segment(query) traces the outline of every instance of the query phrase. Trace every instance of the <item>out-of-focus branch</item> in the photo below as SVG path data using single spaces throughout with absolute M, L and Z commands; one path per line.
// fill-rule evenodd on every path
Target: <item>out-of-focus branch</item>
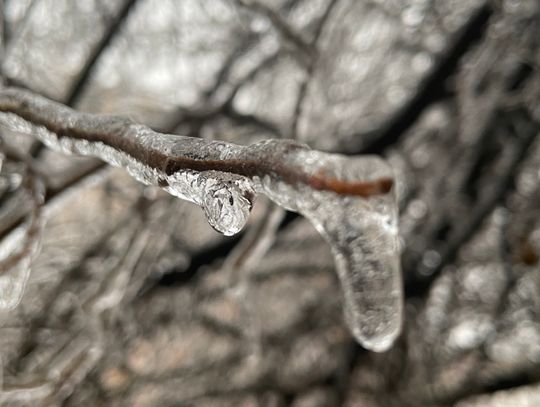
M 127 217 L 110 235 L 125 235 L 125 240 L 122 244 L 122 253 L 120 257 L 102 270 L 105 278 L 95 290 L 87 290 L 77 298 L 73 297 L 75 313 L 85 322 L 82 327 L 76 322 L 67 323 L 66 331 L 69 335 L 57 352 L 50 355 L 42 366 L 45 366 L 44 370 L 33 368 L 30 377 L 27 372 L 27 366 L 12 367 L 13 372 L 19 371 L 18 375 L 9 376 L 9 381 L 0 392 L 0 401 L 11 402 L 18 400 L 45 399 L 45 405 L 57 404 L 56 400 L 66 398 L 102 357 L 105 345 L 103 341 L 105 334 L 103 321 L 105 312 L 117 306 L 123 299 L 135 265 L 139 260 L 149 240 L 149 231 L 139 218 Z M 31 359 L 34 349 L 26 343 L 23 348 L 27 353 L 27 358 Z M 38 322 L 34 321 L 28 330 L 28 337 L 32 338 Z M 65 280 L 58 288 L 59 292 L 66 289 Z M 110 240 L 106 240 L 98 246 L 110 246 Z M 46 373 L 52 369 L 58 373 L 52 377 Z M 45 318 L 55 318 L 51 314 Z
M 247 83 L 253 80 L 259 72 L 275 63 L 279 57 L 280 51 L 276 51 L 266 57 L 244 75 L 232 88 L 229 92 L 225 100 L 216 107 L 211 107 L 197 110 L 177 109 L 174 119 L 163 127 L 163 131 L 167 133 L 174 133 L 182 123 L 187 123 L 192 125 L 191 127 L 196 129 L 191 136 L 196 135 L 201 125 L 205 122 L 220 116 L 226 117 L 237 123 L 244 125 L 251 125 L 273 134 L 275 137 L 282 138 L 281 130 L 272 123 L 253 115 L 242 114 L 235 109 L 233 102 L 240 89 Z M 220 85 L 216 82 L 207 94 L 207 100 L 216 92 Z
M 28 191 L 32 209 L 30 214 L 29 223 L 24 236 L 23 241 L 16 251 L 12 253 L 0 261 L 0 275 L 13 269 L 19 265 L 25 259 L 32 256 L 37 246 L 40 239 L 40 231 L 42 223 L 41 214 L 41 210 L 44 199 L 44 183 L 41 175 L 34 167 L 27 157 L 20 157 L 18 153 L 9 149 L 4 145 L 0 145 L 0 149 L 5 151 L 6 158 L 16 159 L 22 161 L 26 164 L 26 170 L 23 176 L 22 187 Z
M 317 61 L 317 56 L 318 52 L 314 52 L 314 57 L 310 59 L 307 68 L 306 76 L 301 85 L 298 94 L 291 126 L 291 132 L 293 137 L 296 138 L 298 134 L 298 125 L 308 88 L 309 83 L 311 82 Z M 317 44 L 327 21 L 331 13 L 337 2 L 337 0 L 331 0 L 328 5 L 317 26 L 313 37 L 310 43 L 310 47 L 315 50 L 317 50 Z
M 280 55 L 287 54 L 299 59 L 301 63 L 307 67 L 311 66 L 316 56 L 316 50 L 313 42 L 306 42 L 299 34 L 295 33 L 276 11 L 261 3 L 238 1 L 240 5 L 268 18 L 284 39 L 285 44 L 276 51 L 270 53 L 248 71 L 229 89 L 225 92 L 221 102 L 212 102 L 219 89 L 228 83 L 228 79 L 234 66 L 249 49 L 259 42 L 260 35 L 253 33 L 240 41 L 240 45 L 230 54 L 217 75 L 213 83 L 204 94 L 206 103 L 203 108 L 191 110 L 183 108 L 178 109 L 170 123 L 164 125 L 161 130 L 168 133 L 175 133 L 181 124 L 188 124 L 190 136 L 198 136 L 200 128 L 204 123 L 217 117 L 223 116 L 239 124 L 253 126 L 271 134 L 278 138 L 284 138 L 281 130 L 271 122 L 252 114 L 244 114 L 235 109 L 233 102 L 240 89 L 255 78 L 262 70 L 271 68 L 279 59 Z M 282 6 L 282 10 L 289 9 L 296 0 L 292 0 Z M 293 46 L 286 47 L 292 42 Z
M 96 66 L 97 62 L 103 53 L 109 46 L 120 32 L 130 12 L 134 7 L 138 0 L 126 0 L 120 10 L 116 15 L 108 24 L 108 28 L 98 43 L 95 44 L 85 64 L 78 75 L 72 86 L 67 93 L 66 102 L 67 106 L 76 106 L 83 94 L 89 79 Z
M 105 168 L 106 164 L 100 161 L 93 161 L 85 168 L 80 171 L 74 172 L 61 186 L 53 188 L 46 188 L 43 205 L 46 206 L 52 201 L 64 192 L 69 190 L 73 187 L 96 173 L 100 170 Z M 12 215 L 8 222 L 0 226 L 0 239 L 4 238 L 9 233 L 22 224 L 27 213 L 23 207 L 18 213 Z
M 26 10 L 24 16 L 22 20 L 18 25 L 16 32 L 9 36 L 9 33 L 4 14 L 4 35 L 3 42 L 4 52 L 3 57 L 0 61 L 4 61 L 6 56 L 10 54 L 13 45 L 16 41 L 21 35 L 27 27 L 31 20 L 33 12 L 40 0 L 32 0 Z M 3 66 L 4 65 L 0 64 L 0 71 L 2 76 L 4 74 L 3 70 Z M 13 85 L 13 82 L 10 78 L 6 78 L 6 82 Z M 5 13 L 5 4 L 6 0 L 3 0 L 3 9 Z
M 93 47 L 85 63 L 82 67 L 72 85 L 67 92 L 65 99 L 67 105 L 72 107 L 77 105 L 83 95 L 89 80 L 96 67 L 98 61 L 103 53 L 110 45 L 120 32 L 130 12 L 136 4 L 137 0 L 126 0 L 119 12 L 109 21 L 107 29 L 99 41 Z M 31 149 L 31 155 L 38 156 L 42 150 L 43 146 L 41 143 L 36 143 Z
M 241 275 L 251 267 L 262 257 L 274 243 L 279 226 L 285 215 L 285 211 L 281 208 L 268 201 L 264 211 L 264 216 L 254 225 L 248 231 L 239 243 L 229 255 L 223 267 L 231 272 L 231 286 L 235 286 L 239 280 L 247 281 L 247 276 Z
M 5 13 L 5 0 L 0 0 L 0 60 L 3 60 L 4 56 L 5 45 L 7 40 L 7 25 Z
M 493 12 L 489 5 L 485 4 L 478 9 L 456 35 L 455 39 L 419 86 L 413 97 L 386 122 L 382 128 L 378 131 L 379 135 L 375 137 L 369 137 L 372 141 L 367 144 L 355 149 L 350 153 L 359 152 L 365 154 L 380 154 L 390 146 L 394 145 L 407 134 L 407 130 L 414 124 L 425 108 L 443 97 L 447 91 L 446 86 L 446 81 L 456 70 L 464 54 L 482 38 L 488 26 L 488 22 Z M 356 139 L 360 140 L 365 138 L 358 135 L 352 135 L 346 138 L 350 140 Z
M 8 30 L 6 17 L 5 12 L 5 0 L 0 0 L 0 61 L 5 60 L 6 49 L 6 45 L 8 41 Z M 2 72 L 1 66 L 1 61 L 0 63 L 0 86 L 4 84 L 4 78 Z
M 267 18 L 275 28 L 282 38 L 288 43 L 292 44 L 294 48 L 298 50 L 302 56 L 301 61 L 305 64 L 310 64 L 312 60 L 316 57 L 316 49 L 308 42 L 303 39 L 300 33 L 296 32 L 290 25 L 281 18 L 277 12 L 263 3 L 256 0 L 237 0 L 236 2 L 241 6 L 249 9 Z

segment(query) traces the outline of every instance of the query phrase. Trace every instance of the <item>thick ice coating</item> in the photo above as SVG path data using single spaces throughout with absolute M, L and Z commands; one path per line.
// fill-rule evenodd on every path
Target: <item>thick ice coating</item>
M 306 185 L 298 184 L 293 186 L 265 177 L 259 184 L 260 190 L 281 206 L 300 213 L 311 221 L 332 247 L 343 292 L 346 321 L 357 340 L 365 347 L 374 351 L 385 351 L 393 344 L 401 329 L 403 300 L 398 237 L 396 197 L 394 191 L 381 195 L 365 198 L 337 194 L 332 192 L 315 190 Z M 384 160 L 375 156 L 353 158 L 306 149 L 297 149 L 282 157 L 287 161 L 304 168 L 312 174 L 323 173 L 326 177 L 347 181 L 365 181 L 386 177 L 393 177 L 392 170 Z
M 346 321 L 357 340 L 369 350 L 384 351 L 391 346 L 400 332 L 402 321 L 402 287 L 399 256 L 396 199 L 391 182 L 381 183 L 385 187 L 374 193 L 362 193 L 363 189 L 379 180 L 390 180 L 394 178 L 391 168 L 383 159 L 373 156 L 350 157 L 320 152 L 288 140 L 269 140 L 244 147 L 232 144 L 158 133 L 123 119 L 82 114 L 37 96 L 30 97 L 23 91 L 0 91 L 0 125 L 11 130 L 33 134 L 51 148 L 65 152 L 97 157 L 113 165 L 124 167 L 130 174 L 143 183 L 162 187 L 170 193 L 201 206 L 211 226 L 227 235 L 235 234 L 245 225 L 256 193 L 263 193 L 279 205 L 301 214 L 310 220 L 332 247 L 343 292 Z

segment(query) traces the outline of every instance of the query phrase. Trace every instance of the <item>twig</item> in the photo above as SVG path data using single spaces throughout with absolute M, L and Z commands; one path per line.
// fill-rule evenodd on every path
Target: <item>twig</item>
M 306 76 L 300 86 L 291 124 L 291 129 L 292 137 L 297 138 L 298 134 L 298 126 L 309 84 L 313 77 L 317 60 L 316 56 L 319 52 L 316 52 L 314 57 L 310 59 L 307 68 Z M 310 47 L 316 50 L 318 49 L 317 44 L 330 15 L 339 0 L 331 0 L 326 9 L 317 26 L 313 37 L 310 43 Z
M 439 60 L 425 79 L 419 85 L 416 93 L 378 132 L 379 136 L 369 139 L 373 141 L 354 150 L 366 154 L 380 154 L 390 146 L 394 145 L 407 134 L 407 130 L 414 124 L 425 108 L 445 95 L 446 80 L 454 73 L 463 55 L 481 39 L 487 27 L 493 10 L 487 5 L 482 5 L 471 17 L 461 30 L 456 35 L 454 42 L 448 47 L 446 52 Z M 366 139 L 357 135 L 351 135 L 345 138 L 351 140 L 356 139 Z
M 110 22 L 108 28 L 99 42 L 95 44 L 90 54 L 81 70 L 80 70 L 76 79 L 67 93 L 65 99 L 66 104 L 72 107 L 77 105 L 83 95 L 91 75 L 95 68 L 100 57 L 120 32 L 123 25 L 129 13 L 138 0 L 126 0 L 123 6 L 116 16 Z M 43 148 L 43 143 L 36 143 L 31 148 L 30 154 L 36 158 L 41 152 Z
M 79 73 L 71 88 L 67 93 L 66 102 L 67 106 L 76 106 L 80 100 L 83 94 L 89 79 L 96 66 L 97 62 L 103 53 L 113 41 L 120 32 L 125 22 L 127 17 L 134 6 L 137 2 L 137 0 L 126 0 L 120 10 L 110 22 L 107 30 L 98 43 L 95 44 L 89 57 L 88 57 L 84 66 Z
M 79 113 L 71 109 L 25 90 L 14 88 L 5 88 L 0 91 L 0 112 L 12 113 L 25 121 L 35 126 L 40 126 L 57 137 L 59 142 L 63 140 L 80 141 L 98 146 L 108 146 L 117 153 L 125 154 L 144 166 L 157 171 L 161 184 L 167 177 L 180 171 L 216 171 L 252 178 L 257 177 L 261 179 L 266 176 L 272 179 L 277 179 L 291 185 L 304 184 L 316 190 L 329 191 L 341 195 L 351 195 L 365 198 L 388 193 L 394 184 L 392 178 L 382 178 L 370 181 L 346 181 L 327 176 L 322 172 L 311 174 L 304 169 L 284 162 L 283 155 L 308 148 L 285 140 L 272 140 L 272 149 L 268 148 L 269 140 L 259 148 L 241 147 L 231 144 L 199 140 L 178 136 L 175 138 L 155 132 L 144 126 L 137 125 L 128 120 L 116 117 L 108 117 Z M 196 150 L 175 154 L 170 152 L 171 144 L 180 142 Z M 221 159 L 220 151 L 228 146 L 237 151 L 236 157 Z M 98 157 L 105 160 L 114 160 L 114 157 Z M 248 158 L 254 154 L 260 155 L 257 159 Z M 165 143 L 165 148 L 159 149 L 160 143 Z
M 414 281 L 414 286 L 406 287 L 415 293 L 424 293 L 447 264 L 455 259 L 459 252 L 459 249 L 471 239 L 474 234 L 482 224 L 487 216 L 494 210 L 496 206 L 514 187 L 515 178 L 518 171 L 528 153 L 529 148 L 538 135 L 538 123 L 530 123 L 529 128 L 525 129 L 525 133 L 520 140 L 519 138 L 513 147 L 513 151 L 503 175 L 494 184 L 480 200 L 478 205 L 472 210 L 468 219 L 464 219 L 461 224 L 449 238 L 448 244 L 444 248 L 441 254 L 441 260 L 439 264 L 435 269 L 428 273 L 424 273 L 425 277 Z M 520 120 L 524 120 L 522 116 L 529 116 L 523 112 L 516 112 Z M 527 117 L 527 121 L 532 118 Z
M 238 112 L 234 107 L 233 102 L 240 89 L 247 83 L 253 80 L 260 71 L 276 61 L 281 51 L 276 51 L 267 56 L 241 78 L 228 93 L 226 99 L 216 107 L 210 107 L 192 111 L 181 108 L 177 110 L 174 120 L 163 128 L 164 132 L 171 133 L 175 132 L 182 123 L 194 124 L 194 127 L 198 127 L 205 122 L 220 116 L 221 115 L 230 119 L 240 124 L 256 126 L 262 130 L 267 131 L 279 138 L 283 137 L 278 127 L 269 122 L 254 115 L 248 115 Z M 216 93 L 219 86 L 216 83 L 206 94 L 207 101 Z
M 0 61 L 4 61 L 6 46 L 8 39 L 8 31 L 6 18 L 5 11 L 5 0 L 0 0 Z
M 279 15 L 276 11 L 264 4 L 256 0 L 235 0 L 238 4 L 264 16 L 269 20 L 284 40 L 291 44 L 299 51 L 302 56 L 301 61 L 308 66 L 316 56 L 316 49 L 309 43 L 302 38 L 302 36 L 286 23 Z
M 64 192 L 68 190 L 104 168 L 106 164 L 100 161 L 96 161 L 92 166 L 70 178 L 60 187 L 47 189 L 44 200 L 43 205 L 46 206 L 52 201 Z M 21 225 L 27 212 L 21 209 L 7 224 L 0 228 L 0 239 L 2 239 L 15 229 Z

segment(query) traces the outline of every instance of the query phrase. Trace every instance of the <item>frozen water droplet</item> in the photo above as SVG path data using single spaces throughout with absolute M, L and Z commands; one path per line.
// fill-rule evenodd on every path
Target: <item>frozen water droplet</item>
M 225 185 L 221 183 L 216 183 L 206 191 L 204 198 L 203 207 L 205 214 L 210 225 L 223 234 L 229 236 L 236 234 L 244 227 L 246 223 L 251 210 L 252 204 L 246 195 L 246 191 L 242 191 L 237 185 Z
M 173 174 L 166 179 L 167 185 L 166 190 L 172 194 L 195 203 L 201 206 L 210 225 L 218 231 L 228 236 L 238 233 L 245 225 L 250 213 L 255 195 L 251 181 L 246 178 L 232 174 L 213 171 L 196 172 L 190 171 L 181 171 Z

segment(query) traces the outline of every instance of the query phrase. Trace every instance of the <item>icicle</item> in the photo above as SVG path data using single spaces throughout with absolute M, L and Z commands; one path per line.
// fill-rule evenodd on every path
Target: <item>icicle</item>
M 356 339 L 366 348 L 375 351 L 385 351 L 391 346 L 400 332 L 402 321 L 402 286 L 398 240 L 396 196 L 393 192 L 366 198 L 315 190 L 303 184 L 292 186 L 267 177 L 261 181 L 260 190 L 280 205 L 300 213 L 310 220 L 331 246 L 334 254 L 343 291 L 346 320 Z M 384 177 L 393 177 L 392 170 L 383 159 L 373 156 L 351 158 L 304 149 L 295 149 L 280 157 L 283 161 L 302 166 L 304 170 L 314 175 L 322 173 L 328 178 L 354 181 L 371 180 Z

